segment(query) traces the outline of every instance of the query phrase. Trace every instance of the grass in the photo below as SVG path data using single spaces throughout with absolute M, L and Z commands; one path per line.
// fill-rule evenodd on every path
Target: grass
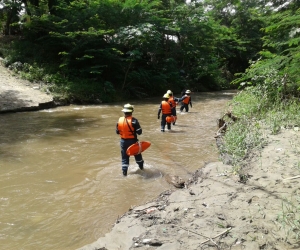
M 280 214 L 278 215 L 277 220 L 285 231 L 286 235 L 285 241 L 286 241 L 291 238 L 295 240 L 295 241 L 299 241 L 300 237 L 300 214 L 299 195 L 295 195 L 297 196 L 292 197 L 289 199 L 285 199 L 282 203 L 282 210 Z
M 288 100 L 272 102 L 268 102 L 256 95 L 252 87 L 249 91 L 245 90 L 241 91 L 229 104 L 228 109 L 231 109 L 233 114 L 239 118 L 237 122 L 229 124 L 225 135 L 223 139 L 223 144 L 221 147 L 221 153 L 229 155 L 232 157 L 232 164 L 235 169 L 241 169 L 243 162 L 252 151 L 263 148 L 265 144 L 265 132 L 272 134 L 278 134 L 282 128 L 298 128 L 300 125 L 300 104 L 298 99 L 292 98 Z
M 254 152 L 259 152 L 266 143 L 265 136 L 269 134 L 279 134 L 282 129 L 292 129 L 299 132 L 300 122 L 300 100 L 295 97 L 291 97 L 288 99 L 277 98 L 270 100 L 260 97 L 263 95 L 257 94 L 258 90 L 253 87 L 240 91 L 229 104 L 227 108 L 231 110 L 233 115 L 237 116 L 238 120 L 234 123 L 230 123 L 225 134 L 221 148 L 221 153 L 230 155 L 232 158 L 232 172 L 243 177 L 245 172 L 244 168 L 247 164 L 247 158 Z M 292 197 L 283 199 L 281 210 L 278 215 L 277 220 L 286 234 L 286 241 L 292 238 L 299 242 L 300 236 L 300 197 L 298 192 L 294 192 Z M 296 155 L 300 155 L 300 148 L 294 140 L 290 146 Z M 299 158 L 293 167 L 300 171 L 300 162 Z

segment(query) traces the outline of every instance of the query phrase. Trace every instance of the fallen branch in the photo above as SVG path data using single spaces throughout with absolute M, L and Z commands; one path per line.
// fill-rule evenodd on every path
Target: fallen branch
M 210 238 L 207 240 L 201 243 L 202 244 L 204 244 L 210 241 L 214 243 L 215 245 L 214 241 L 211 240 L 214 239 L 226 233 L 232 229 L 231 227 L 227 228 L 226 230 L 219 234 L 211 238 Z
M 217 137 L 219 134 L 220 136 L 222 131 L 226 131 L 227 125 L 226 121 L 223 125 L 223 126 L 220 127 L 216 133 Z
M 218 127 L 218 131 L 216 133 L 215 139 L 216 138 L 222 135 L 222 133 L 225 133 L 229 124 L 230 124 L 230 122 L 226 122 L 224 119 L 226 116 L 232 120 L 230 121 L 233 121 L 234 122 L 238 120 L 238 117 L 234 116 L 232 113 L 232 111 L 227 111 L 222 117 L 217 120 Z
M 159 207 L 165 204 L 155 204 L 151 205 L 142 209 L 137 209 L 133 208 L 128 211 L 134 211 L 132 212 L 138 213 L 144 211 L 153 207 Z
M 172 225 L 180 228 L 188 232 L 189 233 L 190 232 L 203 237 L 209 239 L 208 242 L 211 238 L 204 235 L 200 233 L 195 232 L 188 229 L 184 228 L 183 227 L 172 224 Z
M 296 175 L 298 176 L 295 176 L 283 179 L 284 180 L 289 180 L 293 179 L 300 178 L 300 175 Z

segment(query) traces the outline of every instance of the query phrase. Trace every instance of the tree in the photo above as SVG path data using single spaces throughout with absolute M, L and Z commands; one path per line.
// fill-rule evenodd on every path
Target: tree
M 279 96 L 282 98 L 289 95 L 299 95 L 300 79 L 298 71 L 300 60 L 300 31 L 299 27 L 300 19 L 300 15 L 299 3 L 295 2 L 279 10 L 271 10 L 265 18 L 268 25 L 263 29 L 265 36 L 263 37 L 264 45 L 263 50 L 260 51 L 261 58 L 253 63 L 245 73 L 240 75 L 240 78 L 233 82 L 254 85 L 258 85 L 265 89 L 268 93 L 272 93 L 272 96 Z M 274 81 L 274 74 L 276 77 L 276 81 Z
M 205 3 L 207 8 L 210 8 L 209 14 L 215 19 L 220 20 L 220 24 L 228 28 L 228 39 L 220 46 L 221 50 L 220 53 L 225 60 L 224 64 L 227 65 L 227 69 L 232 75 L 238 72 L 243 72 L 249 65 L 249 61 L 259 58 L 257 53 L 261 50 L 263 44 L 261 40 L 263 34 L 260 29 L 265 25 L 264 21 L 261 17 L 264 13 L 264 7 L 265 1 L 253 0 L 229 0 L 225 1 L 217 0 L 207 0 Z
M 22 9 L 22 4 L 20 1 L 16 0 L 7 0 L 3 1 L 3 6 L 1 10 L 0 8 L 0 16 L 4 23 L 3 31 L 4 35 L 12 35 L 17 33 L 19 29 L 16 25 L 14 28 L 13 24 L 18 22 L 19 20 L 19 15 Z

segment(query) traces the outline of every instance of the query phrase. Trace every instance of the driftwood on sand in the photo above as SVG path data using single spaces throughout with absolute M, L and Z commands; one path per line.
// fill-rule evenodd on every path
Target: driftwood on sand
M 224 231 L 215 236 L 211 238 L 207 237 L 208 239 L 202 242 L 201 245 L 206 243 L 210 241 L 213 242 L 217 247 L 218 245 L 212 240 L 214 239 L 229 232 L 232 228 L 230 227 L 228 228 Z
M 234 116 L 232 113 L 232 111 L 227 111 L 222 117 L 217 120 L 218 127 L 218 131 L 216 132 L 216 136 L 214 137 L 217 137 L 221 135 L 226 132 L 227 127 L 232 120 L 234 122 L 238 120 L 238 117 Z M 228 122 L 225 121 L 225 117 L 232 119 Z
M 216 143 L 219 149 L 222 147 L 223 143 L 223 142 L 222 138 L 226 131 L 229 124 L 238 120 L 238 119 L 239 118 L 232 114 L 232 111 L 227 111 L 221 118 L 217 119 L 217 123 L 218 129 L 214 138 L 216 138 Z M 230 155 L 221 153 L 221 157 L 224 164 L 229 164 L 229 166 L 232 162 L 232 158 Z M 225 117 L 227 117 L 231 120 L 227 121 L 225 120 Z
M 298 176 L 289 177 L 282 180 L 290 180 L 300 178 L 300 175 L 296 175 Z

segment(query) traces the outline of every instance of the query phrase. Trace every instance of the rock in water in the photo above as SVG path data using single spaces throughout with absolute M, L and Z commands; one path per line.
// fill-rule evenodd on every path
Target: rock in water
M 185 184 L 185 182 L 182 178 L 178 176 L 172 175 L 167 174 L 166 176 L 165 174 L 165 178 L 167 182 L 173 185 L 177 188 L 184 188 Z

